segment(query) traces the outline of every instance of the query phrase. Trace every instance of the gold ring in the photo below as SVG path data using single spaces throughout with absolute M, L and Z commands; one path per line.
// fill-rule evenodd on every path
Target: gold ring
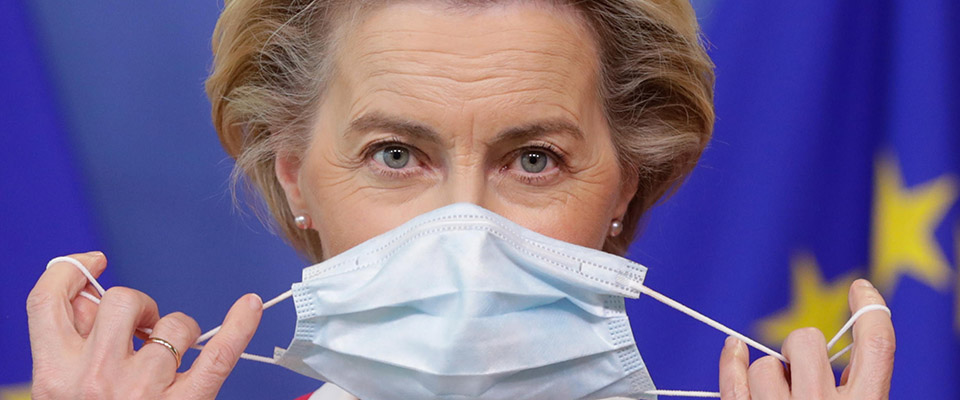
M 145 343 L 156 343 L 162 345 L 168 349 L 172 354 L 175 357 L 177 368 L 179 368 L 181 363 L 181 357 L 179 352 L 171 343 L 166 340 L 156 337 L 149 337 Z

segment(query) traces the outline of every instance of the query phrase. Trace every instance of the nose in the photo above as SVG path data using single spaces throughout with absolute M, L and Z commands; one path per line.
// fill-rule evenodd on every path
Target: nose
M 458 164 L 450 171 L 444 188 L 448 202 L 452 204 L 462 202 L 475 204 L 487 208 L 488 197 L 487 190 L 487 178 L 482 163 L 476 162 L 464 162 Z

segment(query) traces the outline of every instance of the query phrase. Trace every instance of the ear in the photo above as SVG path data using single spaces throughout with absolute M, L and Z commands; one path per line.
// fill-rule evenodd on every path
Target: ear
M 299 158 L 290 153 L 277 153 L 276 158 L 274 163 L 276 176 L 284 192 L 292 214 L 297 214 L 306 210 L 306 206 L 299 183 L 299 176 L 301 163 Z
M 636 172 L 628 171 L 623 171 L 621 179 L 621 191 L 614 209 L 614 218 L 621 219 L 625 216 L 629 206 L 636 194 L 638 189 L 638 177 Z

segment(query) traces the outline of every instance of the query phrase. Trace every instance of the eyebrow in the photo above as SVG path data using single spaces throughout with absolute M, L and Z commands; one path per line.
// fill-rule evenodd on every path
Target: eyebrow
M 583 140 L 585 136 L 579 127 L 565 119 L 559 118 L 555 118 L 536 121 L 507 129 L 497 135 L 495 141 L 514 140 L 525 140 L 543 136 L 553 133 L 557 133 L 570 136 L 578 140 Z
M 436 143 L 440 143 L 441 139 L 438 133 L 428 126 L 421 123 L 375 111 L 361 116 L 351 122 L 344 136 L 356 135 L 373 131 L 386 131 L 401 135 Z
M 378 111 L 374 111 L 361 116 L 351 122 L 344 136 L 351 136 L 373 131 L 386 131 L 401 135 L 436 143 L 442 143 L 440 135 L 432 128 L 424 124 Z M 544 136 L 552 133 L 556 133 L 570 136 L 578 140 L 583 140 L 585 136 L 580 128 L 576 125 L 563 118 L 553 118 L 536 121 L 505 129 L 496 135 L 494 142 L 500 142 L 508 140 L 526 140 Z

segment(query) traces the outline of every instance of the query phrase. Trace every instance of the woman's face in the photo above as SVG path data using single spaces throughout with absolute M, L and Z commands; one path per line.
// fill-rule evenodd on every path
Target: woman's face
M 371 12 L 345 35 L 335 66 L 336 72 L 321 103 L 309 145 L 298 161 L 291 155 L 278 155 L 277 172 L 294 214 L 308 214 L 320 236 L 325 257 L 330 257 L 401 224 L 422 213 L 459 201 L 477 204 L 541 234 L 588 247 L 602 248 L 612 221 L 621 217 L 636 189 L 634 178 L 622 176 L 597 92 L 597 50 L 592 36 L 572 12 L 538 5 L 511 4 L 479 10 L 453 11 L 438 5 L 413 3 L 392 5 Z

